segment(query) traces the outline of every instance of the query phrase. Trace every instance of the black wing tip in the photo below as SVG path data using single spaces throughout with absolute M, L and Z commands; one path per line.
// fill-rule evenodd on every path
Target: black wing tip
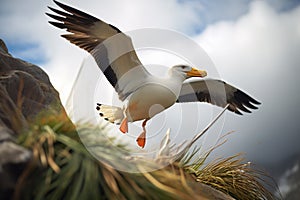
M 75 16 L 88 19 L 94 22 L 99 21 L 99 19 L 82 11 L 68 5 L 61 3 L 57 1 L 53 0 L 55 4 L 59 6 L 59 7 L 73 16 L 75 15 Z M 58 14 L 63 13 L 62 11 L 58 11 L 57 13 L 57 10 L 52 8 L 52 10 L 50 7 L 50 9 Z M 65 13 L 64 13 L 64 15 L 69 15 Z
M 52 1 L 57 5 L 62 8 L 65 6 L 68 7 L 68 6 L 62 3 L 55 0 Z
M 234 108 L 234 109 L 229 106 L 228 109 L 229 110 L 234 113 L 238 115 L 241 115 L 242 117 L 243 113 L 241 112 L 236 108 Z
M 66 18 L 59 16 L 49 13 L 45 13 L 45 14 L 53 19 L 57 20 L 58 21 L 62 21 Z
M 250 102 L 254 104 L 259 105 L 262 103 L 253 98 L 249 95 L 242 91 L 238 89 L 235 93 L 236 93 L 236 95 L 240 96 L 244 96 L 244 98 L 245 98 Z
M 258 109 L 257 105 L 261 105 L 261 102 L 258 101 L 253 98 L 244 92 L 240 90 L 237 90 L 234 95 L 234 98 L 239 101 L 242 105 L 242 108 L 239 107 L 237 108 L 245 112 L 250 113 L 252 112 L 248 109 L 252 109 L 254 110 Z
M 239 112 L 241 111 L 236 111 L 235 113 L 241 116 L 243 116 L 243 113 Z
M 258 109 L 258 107 L 254 106 L 253 105 L 249 106 L 249 103 L 245 104 L 244 103 L 240 106 L 238 106 L 235 108 L 237 109 L 232 111 L 235 113 L 240 115 L 244 115 L 243 114 L 242 112 L 250 114 L 253 112 L 249 109 L 257 110 L 255 109 Z
M 260 102 L 248 95 L 248 98 L 250 102 L 254 104 L 259 105 L 262 103 Z
M 52 18 L 53 14 L 49 13 L 46 12 L 45 14 L 50 17 Z
M 249 101 L 254 104 L 259 105 L 261 105 L 261 102 L 258 101 L 248 95 L 249 97 Z
M 243 103 L 243 105 L 250 109 L 257 110 L 258 108 L 256 105 L 261 105 L 261 103 L 257 101 L 250 97 L 252 99 L 249 99 L 249 101 L 245 103 Z M 251 112 L 249 109 L 250 112 L 248 113 L 252 113 Z M 254 103 L 255 105 L 253 105 Z
M 251 113 L 252 112 L 245 107 L 244 106 L 241 110 L 247 113 Z
M 55 0 L 53 0 L 55 4 L 66 11 L 70 10 L 68 9 L 74 10 L 78 10 L 67 5 L 62 3 Z
M 257 110 L 259 108 L 251 104 L 251 107 L 247 105 L 247 107 L 253 109 L 253 110 Z
M 255 100 L 255 102 L 252 102 L 257 105 L 261 105 L 262 103 L 258 101 Z
M 57 14 L 62 16 L 66 16 L 71 15 L 63 11 L 59 10 L 55 8 L 53 8 L 49 6 L 47 7 L 53 12 Z
M 52 25 L 56 27 L 61 29 L 65 29 L 66 28 L 63 22 L 65 20 L 65 16 L 69 14 L 63 12 L 63 11 L 58 10 L 49 6 L 47 7 L 53 12 L 56 14 L 49 13 L 46 12 L 45 14 L 49 17 L 55 20 L 59 21 L 60 22 L 48 21 L 51 25 Z M 57 14 L 59 15 L 54 15 Z
M 62 23 L 57 22 L 49 21 L 50 24 L 56 27 L 61 29 L 65 29 L 66 28 L 64 24 Z
M 255 110 L 259 108 L 258 107 L 253 105 L 253 104 L 250 103 L 252 102 L 242 102 L 243 109 L 240 109 L 248 113 L 251 113 L 251 109 Z
M 61 8 L 65 10 L 70 12 L 71 11 L 80 11 L 72 7 L 62 3 L 55 0 L 53 0 L 55 4 L 59 6 Z

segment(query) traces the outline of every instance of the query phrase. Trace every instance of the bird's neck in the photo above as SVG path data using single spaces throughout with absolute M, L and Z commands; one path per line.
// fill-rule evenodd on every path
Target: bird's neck
M 182 84 L 185 79 L 186 81 L 186 77 L 183 73 L 179 73 L 172 71 L 174 70 L 169 70 L 168 75 L 168 77 L 166 78 L 173 80 L 177 80 L 181 82 Z
M 166 88 L 167 86 L 176 96 L 177 97 L 178 97 L 182 87 L 183 82 L 186 78 L 183 76 L 179 74 L 169 73 L 169 74 L 165 79 Z

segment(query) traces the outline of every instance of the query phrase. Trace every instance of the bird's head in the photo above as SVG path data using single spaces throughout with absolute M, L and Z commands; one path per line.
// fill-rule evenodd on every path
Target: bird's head
M 176 65 L 172 67 L 169 72 L 171 76 L 179 76 L 184 78 L 185 79 L 192 77 L 205 77 L 207 74 L 208 73 L 204 70 L 200 70 L 187 65 Z

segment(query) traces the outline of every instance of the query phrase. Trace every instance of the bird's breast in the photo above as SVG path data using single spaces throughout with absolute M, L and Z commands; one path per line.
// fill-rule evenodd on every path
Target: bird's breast
M 173 90 L 161 84 L 149 83 L 142 86 L 131 95 L 128 98 L 126 109 L 126 115 L 130 121 L 136 121 L 144 119 L 148 119 L 163 111 L 174 104 L 177 98 L 177 96 Z

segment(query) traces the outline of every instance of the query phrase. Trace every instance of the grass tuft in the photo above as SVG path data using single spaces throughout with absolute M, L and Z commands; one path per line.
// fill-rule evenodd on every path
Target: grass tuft
M 266 177 L 264 173 L 252 168 L 252 164 L 244 163 L 239 155 L 204 164 L 208 156 L 216 147 L 211 149 L 203 158 L 193 159 L 199 155 L 199 148 L 195 148 L 184 155 L 183 159 L 170 164 L 162 169 L 151 172 L 144 172 L 145 167 L 152 165 L 157 165 L 157 163 L 137 158 L 131 162 L 121 162 L 139 171 L 142 173 L 127 173 L 116 170 L 113 166 L 129 155 L 127 149 L 120 143 L 117 148 L 111 144 L 117 142 L 112 138 L 108 138 L 105 129 L 94 127 L 88 124 L 78 126 L 81 140 L 88 141 L 89 148 L 93 148 L 97 154 L 92 156 L 78 138 L 75 129 L 67 129 L 61 124 L 57 123 L 34 125 L 28 128 L 25 133 L 20 135 L 18 143 L 23 146 L 33 151 L 33 158 L 19 178 L 14 197 L 16 199 L 61 199 L 179 199 L 212 198 L 199 189 L 203 183 L 237 199 L 276 199 L 262 184 L 262 178 Z M 97 160 L 94 156 L 101 158 L 105 163 Z

